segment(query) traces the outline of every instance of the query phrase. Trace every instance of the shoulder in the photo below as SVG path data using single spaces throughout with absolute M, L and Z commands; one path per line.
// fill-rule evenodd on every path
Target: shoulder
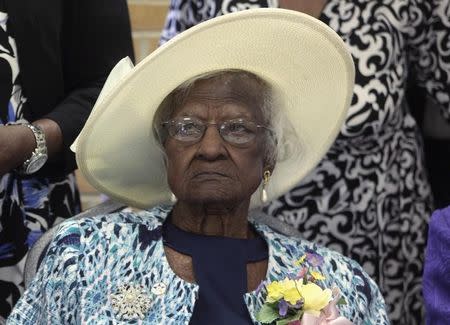
M 439 235 L 450 239 L 450 206 L 447 207 L 443 209 L 437 210 L 433 213 L 433 214 L 430 221 L 430 232 L 433 232 L 433 234 L 439 234 Z
M 138 212 L 124 211 L 112 214 L 81 218 L 73 218 L 59 224 L 53 237 L 46 255 L 59 255 L 64 254 L 68 250 L 75 250 L 80 253 L 89 251 L 105 245 L 112 239 L 122 242 L 130 242 L 144 232 L 147 237 L 152 236 L 152 232 L 160 232 L 161 227 L 171 207 L 159 206 L 150 210 Z
M 436 210 L 432 215 L 429 224 L 428 242 L 427 245 L 426 260 L 430 261 L 433 259 L 439 260 L 438 259 L 437 255 L 442 255 L 442 257 L 446 256 L 446 258 L 450 260 L 450 206 L 444 209 Z
M 285 235 L 273 229 L 266 225 L 255 223 L 255 227 L 259 233 L 263 235 L 273 253 L 277 255 L 283 255 L 285 258 L 278 260 L 282 263 L 288 265 L 293 263 L 306 253 L 309 252 L 313 252 L 322 256 L 325 261 L 329 262 L 331 266 L 336 267 L 340 264 L 346 264 L 352 261 L 337 252 L 304 239 L 300 237 L 296 237 Z
M 89 233 L 107 231 L 116 229 L 116 231 L 123 227 L 145 226 L 151 229 L 159 227 L 164 221 L 171 207 L 159 206 L 149 210 L 137 212 L 129 211 L 123 211 L 111 214 L 94 216 L 95 217 L 73 218 L 61 223 L 58 227 L 55 239 L 73 236 L 75 237 L 85 235 Z
M 425 272 L 424 276 L 427 277 L 430 272 L 442 272 L 444 275 L 450 268 L 446 266 L 450 263 L 441 263 L 445 260 L 450 261 L 450 206 L 447 208 L 435 211 L 432 215 L 429 224 L 428 241 L 426 250 L 425 265 Z
M 295 238 L 281 234 L 264 225 L 255 225 L 258 230 L 262 233 L 269 245 L 270 254 L 275 265 L 272 266 L 277 270 L 274 272 L 275 278 L 270 280 L 278 280 L 280 276 L 294 276 L 298 274 L 302 267 L 296 262 L 304 256 L 309 254 L 318 256 L 321 261 L 319 266 L 316 270 L 324 276 L 323 285 L 328 288 L 337 287 L 348 304 L 340 307 L 341 311 L 347 318 L 359 321 L 363 323 L 369 319 L 371 324 L 388 324 L 384 301 L 376 284 L 357 262 L 335 251 L 300 238 Z
M 126 211 L 105 215 L 99 215 L 94 217 L 76 218 L 63 222 L 59 227 L 51 243 L 45 258 L 47 264 L 55 262 L 63 269 L 74 266 L 78 269 L 95 275 L 105 271 L 97 266 L 102 265 L 108 261 L 118 261 L 127 258 L 132 259 L 139 255 L 145 255 L 146 251 L 161 239 L 161 226 L 169 210 L 163 207 L 156 207 L 151 210 L 138 212 Z

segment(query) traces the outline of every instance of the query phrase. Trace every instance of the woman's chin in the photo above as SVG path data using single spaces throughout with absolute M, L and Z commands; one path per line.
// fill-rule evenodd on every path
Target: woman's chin
M 188 203 L 206 205 L 224 205 L 233 204 L 239 201 L 242 201 L 242 197 L 240 200 L 233 191 L 225 192 L 221 190 L 219 191 L 216 189 L 198 189 L 191 191 L 188 196 L 185 200 Z

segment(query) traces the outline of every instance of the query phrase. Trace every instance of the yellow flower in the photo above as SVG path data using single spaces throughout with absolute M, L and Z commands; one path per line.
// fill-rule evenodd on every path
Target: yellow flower
M 295 287 L 291 288 L 290 288 L 285 291 L 284 292 L 284 300 L 291 304 L 291 305 L 295 305 L 302 297 L 300 294 L 299 290 Z
M 283 285 L 278 281 L 274 281 L 267 285 L 267 290 L 268 292 L 266 300 L 267 302 L 272 303 L 277 301 L 283 298 Z
M 303 255 L 303 256 L 298 259 L 295 263 L 296 266 L 299 266 L 303 264 L 306 258 L 306 254 Z
M 312 271 L 310 273 L 312 277 L 316 280 L 321 281 L 319 280 L 324 280 L 325 278 L 320 272 Z
M 266 302 L 271 303 L 278 301 L 283 298 L 289 303 L 294 304 L 301 298 L 301 296 L 297 289 L 295 281 L 287 278 L 281 281 L 274 281 L 270 283 L 267 287 L 268 294 L 267 295 Z
M 312 314 L 319 317 L 320 312 L 332 299 L 332 292 L 329 288 L 324 290 L 314 283 L 309 283 L 298 287 L 300 293 L 304 300 L 304 312 Z

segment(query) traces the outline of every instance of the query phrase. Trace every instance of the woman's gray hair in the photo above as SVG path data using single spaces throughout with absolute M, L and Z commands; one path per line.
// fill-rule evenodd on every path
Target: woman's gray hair
M 271 132 L 264 132 L 267 136 L 265 143 L 265 164 L 274 167 L 277 161 L 282 161 L 290 155 L 293 142 L 298 140 L 294 131 L 283 110 L 277 108 L 277 104 L 274 91 L 268 82 L 254 74 L 243 70 L 234 70 L 230 69 L 202 74 L 188 80 L 183 83 L 170 93 L 163 101 L 158 108 L 155 114 L 152 125 L 155 138 L 158 139 L 162 151 L 164 152 L 163 146 L 168 135 L 162 123 L 171 119 L 176 108 L 183 104 L 188 97 L 195 84 L 200 81 L 214 79 L 229 76 L 235 78 L 249 79 L 257 82 L 261 94 L 261 101 L 260 110 L 262 117 L 262 123 L 266 126 L 270 128 Z

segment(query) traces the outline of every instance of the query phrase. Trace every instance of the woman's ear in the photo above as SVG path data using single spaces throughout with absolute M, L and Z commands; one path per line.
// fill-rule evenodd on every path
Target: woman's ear
M 264 151 L 263 164 L 263 173 L 266 171 L 270 171 L 270 173 L 272 173 L 275 167 L 276 163 L 276 155 L 274 155 L 274 152 L 270 152 L 269 153 L 269 148 L 265 147 Z M 272 148 L 272 150 L 270 151 L 276 151 L 276 148 Z
M 276 164 L 272 163 L 265 162 L 264 165 L 263 169 L 263 173 L 267 171 L 268 171 L 272 174 L 275 167 L 275 165 Z

